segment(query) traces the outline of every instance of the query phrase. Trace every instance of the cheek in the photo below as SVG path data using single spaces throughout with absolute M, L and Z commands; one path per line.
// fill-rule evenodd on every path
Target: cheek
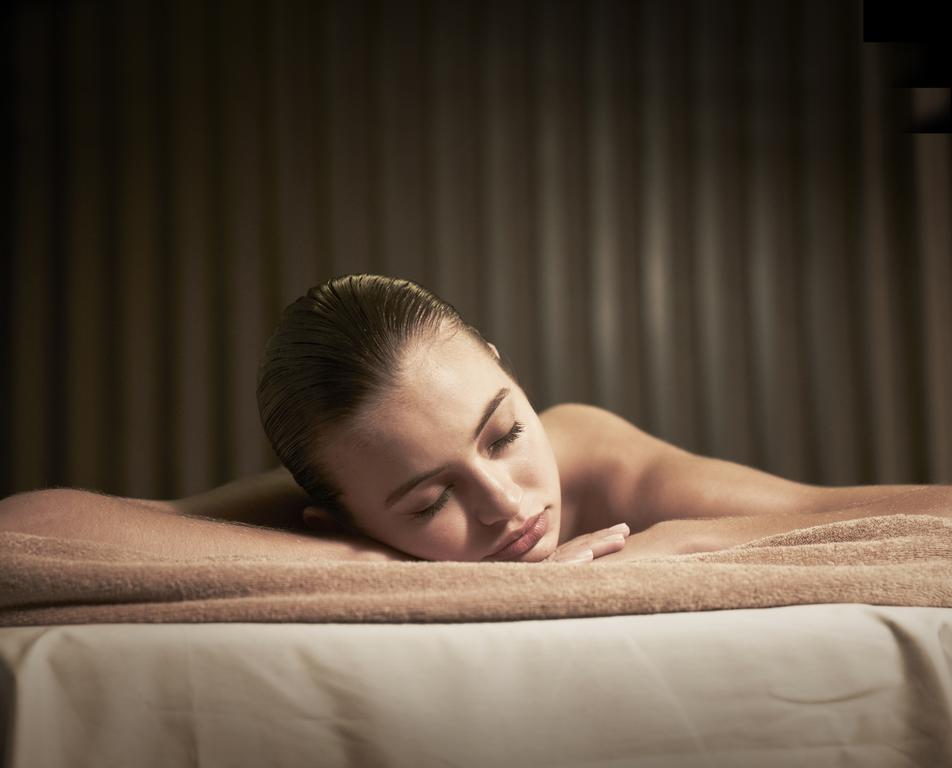
M 558 475 L 553 455 L 544 433 L 536 432 L 525 444 L 517 465 L 518 478 L 522 485 L 540 489 L 547 489 L 558 482 Z
M 467 535 L 467 525 L 455 515 L 446 515 L 444 519 L 426 529 L 421 531 L 406 544 L 406 550 L 417 556 L 427 560 L 452 560 L 465 559 L 470 547 Z

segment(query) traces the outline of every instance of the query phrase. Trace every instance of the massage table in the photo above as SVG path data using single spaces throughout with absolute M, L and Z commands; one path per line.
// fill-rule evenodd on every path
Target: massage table
M 188 566 L 90 544 L 86 546 L 18 534 L 0 534 L 0 754 L 9 768 L 113 766 L 631 766 L 675 768 L 754 766 L 952 766 L 952 520 L 931 517 L 895 516 L 817 526 L 720 552 L 603 565 L 408 563 L 276 563 L 263 559 L 211 558 Z

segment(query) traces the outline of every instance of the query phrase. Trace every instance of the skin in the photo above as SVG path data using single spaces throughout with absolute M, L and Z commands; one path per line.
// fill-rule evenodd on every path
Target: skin
M 564 403 L 537 415 L 521 388 L 499 366 L 493 352 L 463 332 L 421 342 L 408 349 L 395 386 L 368 407 L 352 427 L 332 441 L 323 457 L 358 525 L 368 537 L 400 553 L 427 560 L 485 561 L 540 511 L 547 517 L 547 531 L 533 548 L 510 559 L 525 562 L 581 562 L 637 559 L 720 549 L 800 528 L 875 515 L 904 513 L 948 516 L 952 510 L 952 490 L 947 486 L 864 486 L 827 488 L 791 481 L 747 466 L 693 454 L 650 435 L 601 407 Z M 387 497 L 407 481 L 437 468 L 441 469 L 388 506 Z M 473 433 L 488 405 L 503 388 L 509 390 L 474 440 Z M 320 510 L 307 508 L 303 518 L 316 530 L 322 530 Z M 430 517 L 419 515 L 442 500 L 446 503 Z M 517 436 L 512 431 L 515 423 L 523 427 Z
M 75 489 L 48 489 L 21 493 L 0 501 L 0 530 L 114 544 L 174 558 L 257 555 L 294 559 L 377 561 L 412 559 L 486 561 L 540 512 L 548 523 L 545 533 L 529 550 L 514 555 L 521 562 L 608 562 L 724 549 L 790 530 L 865 517 L 900 513 L 952 517 L 952 486 L 881 485 L 827 488 L 790 481 L 753 468 L 688 452 L 650 435 L 613 413 L 590 405 L 565 403 L 537 414 L 519 386 L 499 367 L 494 351 L 464 333 L 444 334 L 409 346 L 394 384 L 328 444 L 323 460 L 332 467 L 345 499 L 365 537 L 335 530 L 283 467 L 181 499 L 160 501 L 112 497 Z M 385 499 L 409 479 L 439 467 L 439 471 L 389 506 Z M 474 430 L 500 390 L 508 390 L 474 439 Z M 443 497 L 446 503 L 432 518 L 414 516 Z
M 598 537 L 587 536 L 567 548 L 578 525 L 576 505 L 564 504 L 558 462 L 546 429 L 521 388 L 503 370 L 486 347 L 465 332 L 448 333 L 414 344 L 406 351 L 396 384 L 370 405 L 348 429 L 329 443 L 323 456 L 359 528 L 370 537 L 404 553 L 426 560 L 478 561 L 490 559 L 539 514 L 545 521 L 546 531 L 529 551 L 504 554 L 503 559 L 536 562 L 548 559 L 585 561 L 621 547 L 629 530 L 627 525 Z M 407 488 L 408 482 L 425 475 L 425 479 Z

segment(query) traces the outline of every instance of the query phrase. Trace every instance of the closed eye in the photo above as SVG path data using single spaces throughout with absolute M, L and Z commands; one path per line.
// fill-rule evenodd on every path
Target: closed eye
M 412 513 L 412 517 L 424 519 L 432 517 L 444 507 L 448 500 L 452 486 L 448 486 L 444 491 L 436 502 L 425 509 L 417 512 Z
M 525 428 L 523 423 L 516 421 L 508 433 L 497 441 L 490 445 L 488 451 L 490 456 L 494 456 L 501 452 L 515 441 Z
M 517 420 L 507 434 L 490 445 L 488 451 L 491 456 L 496 456 L 517 440 L 520 434 L 525 430 L 525 425 Z M 452 486 L 448 486 L 443 492 L 436 502 L 422 510 L 412 513 L 412 518 L 423 519 L 427 519 L 436 515 L 448 502 Z

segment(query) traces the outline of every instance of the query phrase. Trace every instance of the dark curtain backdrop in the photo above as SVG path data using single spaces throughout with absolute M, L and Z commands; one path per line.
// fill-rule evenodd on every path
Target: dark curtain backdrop
M 373 271 L 416 279 L 450 301 L 510 358 L 537 409 L 565 400 L 597 403 L 690 450 L 748 463 L 794 479 L 831 484 L 952 481 L 952 254 L 949 135 L 908 134 L 910 92 L 890 86 L 882 45 L 862 44 L 860 2 L 685 2 L 249 2 L 119 0 L 112 2 L 20 2 L 8 13 L 15 130 L 4 280 L 3 491 L 67 484 L 156 499 L 185 495 L 276 463 L 259 425 L 254 394 L 257 357 L 282 308 L 312 285 L 341 272 Z

